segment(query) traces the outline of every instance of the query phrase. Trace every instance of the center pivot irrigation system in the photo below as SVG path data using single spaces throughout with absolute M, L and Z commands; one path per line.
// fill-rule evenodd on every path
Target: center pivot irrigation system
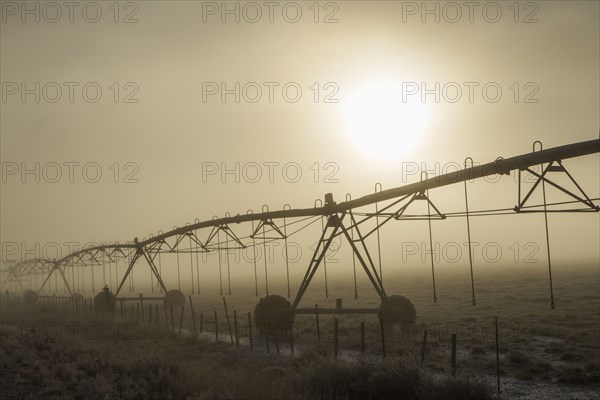
M 293 322 L 293 315 L 316 312 L 312 308 L 304 309 L 297 307 L 320 266 L 323 265 L 327 293 L 326 255 L 335 238 L 344 238 L 352 248 L 355 290 L 357 297 L 356 274 L 357 265 L 362 268 L 381 300 L 380 308 L 349 309 L 338 306 L 332 309 L 319 309 L 318 313 L 378 313 L 385 322 L 414 322 L 416 315 L 413 304 L 401 295 L 388 296 L 384 288 L 381 269 L 380 228 L 390 220 L 427 220 L 429 225 L 429 242 L 432 249 L 431 220 L 452 217 L 463 217 L 466 223 L 471 277 L 472 302 L 475 306 L 475 296 L 470 225 L 469 216 L 476 216 L 539 212 L 544 213 L 548 269 L 550 280 L 550 305 L 555 308 L 548 227 L 548 212 L 599 212 L 598 198 L 590 198 L 563 165 L 564 160 L 600 152 L 600 139 L 596 139 L 543 150 L 541 142 L 534 142 L 532 152 L 505 159 L 501 157 L 490 163 L 474 166 L 471 157 L 465 159 L 464 169 L 430 178 L 424 172 L 419 182 L 383 191 L 378 184 L 374 193 L 353 200 L 348 193 L 344 202 L 336 203 L 330 193 L 325 195 L 324 203 L 318 200 L 313 208 L 293 209 L 287 204 L 280 211 L 269 211 L 266 205 L 260 213 L 249 211 L 245 214 L 199 221 L 141 240 L 135 238 L 133 242 L 96 245 L 73 252 L 58 260 L 38 259 L 21 261 L 3 270 L 7 274 L 1 288 L 8 282 L 16 283 L 25 291 L 22 281 L 26 277 L 35 274 L 45 277 L 39 288 L 29 287 L 29 294 L 39 294 L 53 275 L 60 277 L 70 295 L 82 297 L 77 293 L 73 293 L 67 277 L 67 268 L 102 266 L 104 274 L 104 266 L 124 259 L 127 266 L 115 293 L 117 298 L 128 278 L 131 286 L 132 267 L 140 260 L 144 260 L 150 268 L 152 285 L 156 284 L 165 295 L 164 299 L 180 306 L 186 301 L 179 289 L 168 290 L 161 276 L 161 253 L 176 253 L 179 277 L 179 254 L 189 254 L 192 277 L 192 292 L 194 292 L 194 255 L 196 259 L 198 293 L 200 280 L 198 254 L 226 250 L 229 288 L 231 294 L 228 250 L 254 248 L 269 241 L 280 240 L 285 241 L 288 298 L 292 298 L 290 289 L 287 250 L 287 239 L 304 228 L 320 220 L 322 231 L 303 278 L 291 303 L 281 296 L 269 295 L 267 260 L 264 256 L 266 297 L 257 304 L 255 319 L 269 320 L 280 318 L 283 312 L 285 320 Z M 469 211 L 467 182 L 493 175 L 509 175 L 513 170 L 518 172 L 518 191 L 517 204 L 512 208 Z M 465 211 L 442 214 L 430 199 L 429 191 L 436 188 L 464 182 Z M 570 201 L 546 202 L 547 184 L 571 197 Z M 377 269 L 365 240 L 375 232 L 377 239 L 377 248 L 379 255 L 379 269 Z M 412 202 L 426 201 L 428 213 L 420 215 L 410 215 L 406 212 Z M 521 185 L 523 173 L 534 177 L 534 184 L 526 191 Z M 528 203 L 533 193 L 541 188 L 543 203 L 532 205 Z M 569 189 L 553 181 L 549 175 L 566 175 Z M 437 301 L 435 281 L 435 264 L 431 256 L 433 302 Z M 255 289 L 259 296 L 256 256 L 254 262 Z M 238 236 L 230 226 L 235 224 L 238 233 L 247 227 L 248 236 Z M 375 204 L 375 212 L 366 212 L 359 209 Z M 366 229 L 366 221 L 376 222 L 373 229 Z M 220 286 L 223 293 L 221 263 L 219 259 Z M 199 239 L 203 231 L 208 233 L 205 240 Z M 301 226 L 292 232 L 288 232 L 293 225 Z M 531 168 L 540 166 L 540 173 Z M 94 285 L 94 275 L 92 267 L 92 288 Z

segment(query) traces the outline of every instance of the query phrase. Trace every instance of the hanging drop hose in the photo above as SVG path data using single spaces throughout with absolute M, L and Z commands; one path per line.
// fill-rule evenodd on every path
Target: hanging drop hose
M 154 287 L 153 272 L 151 268 L 150 270 L 150 274 L 151 286 L 150 284 L 151 288 L 151 293 L 154 293 Z
M 256 244 L 254 235 L 255 229 L 254 225 L 254 221 L 252 221 L 252 240 L 253 246 L 252 244 L 253 250 L 253 263 L 254 267 L 255 285 L 255 296 L 257 297 L 259 296 L 258 291 L 257 267 Z M 248 210 L 247 214 L 253 213 L 252 212 L 252 211 Z
M 266 294 L 269 295 L 268 279 L 267 260 L 266 237 L 265 239 L 265 228 L 264 223 L 262 227 L 263 237 L 263 250 L 264 262 L 265 276 Z
M 353 269 L 354 289 L 354 299 L 358 299 L 357 283 L 356 266 L 356 256 L 354 252 L 354 250 L 352 250 Z M 351 197 L 350 193 L 346 193 L 346 202 L 351 201 Z M 354 229 L 352 229 L 350 233 L 351 233 L 351 239 L 354 244 Z
M 433 299 L 434 303 L 437 303 L 437 299 L 435 279 L 434 260 L 434 254 L 432 236 L 431 218 L 430 205 L 428 193 L 427 189 L 425 196 L 427 200 L 428 224 L 429 232 L 430 252 L 431 256 L 432 276 L 433 295 Z M 421 177 L 423 176 L 424 172 L 427 178 L 427 173 L 423 171 Z
M 225 247 L 226 255 L 227 266 L 228 280 L 228 293 L 231 297 L 231 281 L 230 266 L 229 253 L 228 244 L 228 240 L 227 238 L 226 245 L 226 249 Z
M 158 254 L 159 274 L 161 277 L 162 280 L 162 269 L 161 256 L 160 249 L 159 247 Z M 162 285 L 159 285 L 159 284 L 157 280 L 157 284 L 159 287 L 159 293 L 163 293 Z
M 92 293 L 96 292 L 95 291 L 95 279 L 94 275 L 93 264 L 91 264 L 90 269 L 91 267 L 92 284 Z
M 378 252 L 379 272 L 380 278 L 380 282 L 381 284 L 383 280 L 382 271 L 382 263 L 381 252 L 380 237 L 379 220 L 378 207 L 378 203 L 375 203 L 376 217 L 376 226 L 377 226 L 376 230 L 377 244 Z M 382 189 L 382 185 L 380 183 L 376 183 L 375 186 L 375 193 L 378 193 L 378 187 L 379 189 L 379 193 Z
M 178 276 L 178 290 L 182 291 L 181 290 L 181 286 L 180 273 L 180 260 L 179 253 L 180 252 L 176 251 L 177 270 Z
M 222 274 L 221 258 L 220 235 L 220 230 L 217 230 L 217 250 L 218 260 L 219 274 L 219 278 L 220 294 L 222 297 L 223 293 Z
M 471 238 L 470 231 L 469 210 L 468 203 L 467 182 L 465 179 L 464 183 L 465 203 L 466 215 L 466 219 L 468 242 L 468 249 L 469 257 L 470 271 L 472 291 L 472 305 L 475 306 L 476 304 L 475 292 L 474 281 L 473 264 L 472 259 Z M 473 160 L 471 157 L 467 157 L 464 162 L 464 168 L 467 169 L 467 161 L 470 161 L 472 169 L 473 165 Z
M 551 262 L 549 234 L 548 221 L 547 206 L 545 186 L 545 175 L 543 167 L 543 164 L 540 164 L 540 174 L 542 182 L 543 205 L 544 211 L 545 230 L 546 238 L 547 249 L 548 267 L 549 276 L 550 292 L 551 308 L 554 309 L 556 305 L 555 303 L 553 291 L 553 284 Z M 539 140 L 533 143 L 533 152 L 537 151 L 536 150 L 536 144 L 540 143 L 539 144 L 541 152 L 542 149 L 542 144 Z
M 324 272 L 325 292 L 326 298 L 329 298 L 328 283 L 327 267 L 326 254 L 325 254 L 323 258 Z M 323 220 L 325 219 L 322 216 L 321 218 L 321 222 L 322 230 L 324 230 L 325 229 Z M 321 243 L 317 244 L 320 245 L 320 244 Z
M 109 281 L 108 286 L 111 287 L 112 285 L 112 266 L 110 260 L 108 265 L 109 277 Z
M 285 256 L 286 265 L 287 283 L 287 297 L 290 298 L 291 296 L 290 284 L 289 265 L 288 251 L 287 232 L 287 226 L 285 216 L 283 219 L 284 236 Z M 285 204 L 283 208 L 286 210 L 286 207 L 291 210 L 291 206 L 289 204 Z
M 196 240 L 194 242 L 195 255 L 196 261 L 196 273 L 197 283 L 196 281 L 197 294 L 200 295 L 200 287 L 199 268 L 199 255 L 198 257 L 199 249 L 198 244 Z M 195 233 L 196 239 L 197 237 Z
M 75 278 L 74 263 L 72 259 L 71 261 L 71 265 L 72 285 L 74 291 L 75 289 Z
M 190 264 L 191 280 L 192 290 L 192 294 L 195 294 L 194 282 L 193 263 L 192 243 L 192 241 L 191 236 L 188 236 L 189 240 L 190 248 Z
M 131 284 L 131 291 L 133 292 L 135 291 L 134 284 L 134 272 L 132 267 L 130 274 Z M 132 256 L 129 256 L 127 257 L 128 261 L 128 266 L 131 265 L 133 258 Z

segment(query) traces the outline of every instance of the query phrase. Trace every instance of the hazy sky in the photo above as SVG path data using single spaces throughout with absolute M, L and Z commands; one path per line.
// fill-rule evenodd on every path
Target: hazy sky
M 468 156 L 481 163 L 530 151 L 534 139 L 549 147 L 597 138 L 599 129 L 600 9 L 597 1 L 475 2 L 472 8 L 456 2 L 410 2 L 379 1 L 300 2 L 237 2 L 159 1 L 78 3 L 71 9 L 62 2 L 2 2 L 0 41 L 2 96 L 0 125 L 2 170 L 0 229 L 4 261 L 8 245 L 17 244 L 20 252 L 36 245 L 99 242 L 127 241 L 199 219 L 260 210 L 264 203 L 274 210 L 288 203 L 301 209 L 331 191 L 338 202 L 349 192 L 354 198 L 373 192 L 376 181 L 388 188 L 415 181 L 423 168 L 435 173 L 454 170 Z M 556 260 L 599 262 L 598 214 L 556 215 L 550 215 L 550 232 Z M 545 260 L 543 216 L 490 217 L 472 223 L 478 241 L 498 241 L 506 253 L 502 263 L 511 263 L 510 244 L 538 243 L 540 260 Z M 498 183 L 478 182 L 470 184 L 472 209 L 515 206 L 517 186 L 513 175 Z M 565 165 L 591 197 L 599 196 L 598 155 L 567 161 Z M 382 240 L 384 257 L 398 257 L 398 240 L 426 242 L 426 223 L 404 229 L 396 224 Z M 447 212 L 464 210 L 463 186 L 458 185 L 430 193 L 438 206 Z M 434 223 L 437 241 L 465 240 L 464 221 Z M 549 200 L 564 200 L 560 193 L 548 190 Z

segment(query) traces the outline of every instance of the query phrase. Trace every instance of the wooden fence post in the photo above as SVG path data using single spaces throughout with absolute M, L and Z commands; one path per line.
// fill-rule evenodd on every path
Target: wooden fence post
M 142 322 L 145 322 L 144 312 L 143 299 L 143 294 L 141 293 L 139 293 L 140 303 L 141 312 Z
M 239 347 L 239 341 L 238 330 L 237 315 L 237 311 L 235 310 L 233 311 L 234 325 L 235 339 L 236 347 Z
M 364 354 L 365 352 L 365 325 L 364 321 L 361 321 L 360 327 L 361 335 L 361 354 Z
M 253 347 L 253 342 L 252 325 L 251 316 L 251 312 L 248 312 L 248 321 L 249 327 L 248 325 L 249 330 L 249 334 L 250 348 L 252 351 Z
M 215 309 L 214 313 L 215 325 L 215 330 L 216 340 L 218 343 L 219 339 L 218 320 L 217 317 L 217 312 Z
M 171 325 L 171 329 L 172 333 L 175 333 L 174 316 L 173 310 L 173 306 L 174 305 L 170 304 L 170 309 Z
M 427 330 L 426 329 L 424 330 L 422 346 L 421 351 L 421 366 L 423 366 L 424 362 L 425 355 L 426 349 L 427 334 Z
M 339 346 L 338 337 L 338 320 L 336 317 L 334 320 L 334 357 L 336 361 L 338 358 L 338 344 Z
M 385 358 L 386 356 L 385 340 L 384 325 L 383 317 L 381 311 L 379 314 L 380 329 L 381 337 L 382 353 L 382 357 Z
M 233 339 L 233 335 L 230 321 L 225 297 L 223 297 L 223 300 L 225 311 L 228 327 L 231 342 L 233 345 L 234 340 Z
M 181 307 L 180 319 L 179 324 L 179 336 L 181 336 L 182 329 L 182 325 L 184 310 L 184 304 L 182 304 Z
M 498 318 L 496 315 L 495 320 L 495 329 L 496 351 L 496 363 L 497 385 L 497 389 L 499 395 L 501 393 L 500 378 L 500 368 L 499 347 L 499 339 L 498 322 Z
M 451 368 L 452 376 L 454 377 L 456 373 L 456 335 L 454 332 L 451 337 Z
M 320 342 L 320 328 L 319 319 L 318 304 L 315 304 L 316 325 L 317 338 L 317 342 Z
M 192 319 L 193 325 L 193 332 L 195 338 L 197 335 L 197 331 L 195 317 L 191 295 L 189 295 L 190 308 L 191 312 Z

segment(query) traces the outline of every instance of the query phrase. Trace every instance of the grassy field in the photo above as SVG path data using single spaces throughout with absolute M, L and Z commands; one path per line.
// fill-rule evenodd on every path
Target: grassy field
M 2 306 L 0 358 L 4 398 L 273 398 L 297 399 L 318 398 L 449 398 L 492 398 L 495 391 L 496 351 L 494 317 L 499 317 L 500 339 L 499 347 L 503 398 L 547 398 L 584 399 L 597 398 L 600 388 L 600 293 L 597 267 L 556 268 L 555 285 L 556 309 L 550 309 L 547 280 L 542 266 L 526 269 L 496 269 L 478 273 L 476 283 L 477 307 L 471 305 L 470 282 L 445 269 L 438 270 L 438 303 L 431 301 L 431 285 L 425 270 L 385 276 L 390 283 L 386 288 L 387 294 L 403 294 L 416 305 L 417 324 L 392 327 L 385 332 L 387 358 L 382 359 L 381 338 L 376 315 L 338 315 L 340 356 L 336 362 L 333 355 L 333 315 L 320 315 L 320 339 L 317 343 L 315 317 L 310 315 L 296 316 L 294 328 L 295 356 L 289 358 L 290 344 L 284 339 L 278 344 L 283 355 L 277 356 L 273 342 L 267 355 L 265 339 L 255 335 L 251 352 L 246 337 L 239 348 L 231 344 L 221 296 L 215 291 L 192 297 L 198 326 L 202 312 L 204 333 L 199 338 L 191 339 L 192 325 L 188 303 L 184 311 L 182 336 L 166 332 L 164 309 L 159 308 L 159 329 L 145 321 L 131 319 L 129 305 L 126 317 L 116 321 L 96 321 L 91 313 L 70 314 L 40 304 L 32 308 Z M 354 298 L 353 281 L 330 280 L 329 298 L 325 298 L 323 283 L 315 282 L 300 305 L 305 306 L 335 307 L 335 298 L 342 298 L 346 307 L 379 306 L 373 290 L 361 284 L 358 300 Z M 245 336 L 248 331 L 247 313 L 252 311 L 257 300 L 253 293 L 238 292 L 226 297 L 230 319 L 237 310 L 239 330 Z M 457 377 L 451 378 L 450 341 L 452 332 L 457 335 Z M 360 321 L 366 324 L 366 356 L 360 356 Z M 214 343 L 214 310 L 219 316 L 220 343 Z M 422 339 L 425 328 L 428 334 L 424 363 L 421 368 Z M 179 313 L 176 309 L 175 321 L 177 326 Z

